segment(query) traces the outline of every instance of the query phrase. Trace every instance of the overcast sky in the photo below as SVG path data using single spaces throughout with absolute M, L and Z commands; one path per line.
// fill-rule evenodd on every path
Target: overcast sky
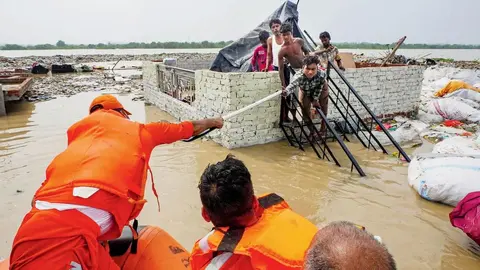
M 65 0 L 0 0 L 0 44 L 8 43 L 27 44 L 54 43 L 60 39 L 72 44 L 85 43 L 142 41 L 203 41 L 235 40 L 253 29 L 281 4 L 284 0 L 177 0 L 173 1 L 157 0 L 84 0 L 79 1 Z M 326 30 L 332 34 L 332 41 L 369 42 L 390 43 L 395 42 L 403 35 L 407 36 L 406 43 L 449 43 L 480 44 L 480 0 L 301 0 L 299 4 L 299 26 L 316 38 L 319 32 Z

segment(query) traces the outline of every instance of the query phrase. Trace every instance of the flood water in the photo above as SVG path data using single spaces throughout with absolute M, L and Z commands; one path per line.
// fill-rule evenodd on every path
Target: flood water
M 187 248 L 191 249 L 195 240 L 204 236 L 212 226 L 204 222 L 200 214 L 200 200 L 196 186 L 203 169 L 209 164 L 223 159 L 228 153 L 232 153 L 245 162 L 251 172 L 257 194 L 275 192 L 284 197 L 295 211 L 303 215 L 320 227 L 334 220 L 347 220 L 363 225 L 374 234 L 381 236 L 398 263 L 399 269 L 480 269 L 480 257 L 473 247 L 473 242 L 459 230 L 451 226 L 448 217 L 451 207 L 429 202 L 420 198 L 407 184 L 407 165 L 387 156 L 362 150 L 354 151 L 355 156 L 359 157 L 368 176 L 363 178 L 345 168 L 339 168 L 325 161 L 318 160 L 311 149 L 305 153 L 288 145 L 286 141 L 235 150 L 229 150 L 209 141 L 197 141 L 190 143 L 179 142 L 157 147 L 152 154 L 151 163 L 161 202 L 161 212 L 158 213 L 152 192 L 147 188 L 146 195 L 149 202 L 145 207 L 139 219 L 141 223 L 161 226 Z M 51 160 L 66 147 L 66 131 L 69 126 L 86 115 L 89 103 L 99 93 L 83 93 L 72 97 L 60 97 L 54 100 L 37 103 L 19 102 L 8 106 L 9 115 L 0 119 L 0 229 L 1 235 L 0 256 L 8 257 L 14 235 L 24 215 L 29 209 L 33 194 L 44 179 L 45 170 Z M 133 113 L 133 120 L 144 122 L 163 120 L 175 121 L 172 117 L 152 106 L 145 106 L 143 102 L 131 100 L 132 96 L 119 96 L 120 101 Z
M 215 49 L 82 49 L 60 50 L 13 50 L 9 51 L 5 50 L 0 50 L 0 56 L 11 57 L 42 56 L 69 55 L 88 55 L 103 54 L 126 55 L 157 54 L 194 53 L 217 53 L 221 49 Z M 429 57 L 430 58 L 449 58 L 461 61 L 467 61 L 480 60 L 480 49 L 399 49 L 397 54 L 404 55 L 411 58 Z M 386 50 L 370 49 L 340 49 L 341 52 L 350 52 L 356 54 L 364 54 L 371 57 L 384 57 Z

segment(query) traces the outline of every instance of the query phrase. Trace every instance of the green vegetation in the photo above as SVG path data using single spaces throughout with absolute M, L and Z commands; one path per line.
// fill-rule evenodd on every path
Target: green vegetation
M 37 50 L 60 49 L 134 49 L 138 48 L 153 49 L 193 49 L 216 48 L 222 48 L 234 41 L 226 41 L 212 42 L 208 41 L 196 42 L 156 42 L 146 43 L 132 42 L 125 44 L 102 43 L 96 44 L 82 44 L 76 45 L 68 44 L 60 39 L 55 45 L 51 44 L 26 45 L 10 44 L 0 45 L 0 50 Z M 480 49 L 480 45 L 445 44 L 403 44 L 400 49 Z M 384 50 L 395 47 L 395 43 L 390 44 L 370 43 L 363 42 L 359 43 L 340 42 L 335 44 L 338 48 L 347 49 L 375 49 Z
M 222 48 L 234 41 L 228 41 L 212 42 L 208 41 L 196 42 L 158 42 L 144 43 L 132 42 L 125 44 L 116 44 L 110 43 L 106 44 L 102 43 L 96 44 L 81 44 L 77 45 L 67 44 L 64 41 L 60 40 L 55 45 L 49 44 L 30 45 L 26 45 L 10 44 L 0 45 L 0 50 L 36 50 L 59 49 L 134 49 L 138 48 L 153 49 L 192 49 L 215 48 Z
M 476 45 L 456 44 L 409 44 L 405 43 L 401 45 L 400 49 L 480 49 L 480 44 Z M 396 43 L 389 44 L 371 43 L 361 42 L 363 43 L 354 43 L 342 42 L 340 43 L 334 43 L 338 48 L 349 49 L 377 49 L 384 50 L 395 47 Z

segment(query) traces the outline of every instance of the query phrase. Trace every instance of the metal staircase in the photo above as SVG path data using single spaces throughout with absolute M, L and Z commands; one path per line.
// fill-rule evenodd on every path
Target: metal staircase
M 346 79 L 336 66 L 329 61 L 327 69 L 327 77 L 329 89 L 329 104 L 332 104 L 339 116 L 334 119 L 328 119 L 320 109 L 316 108 L 316 112 L 321 118 L 313 121 L 313 139 L 310 135 L 307 125 L 311 120 L 309 115 L 302 115 L 302 106 L 295 94 L 291 94 L 292 98 L 287 102 L 282 102 L 282 111 L 284 111 L 284 105 L 293 117 L 292 122 L 285 122 L 283 118 L 280 119 L 280 126 L 286 137 L 290 145 L 305 151 L 305 146 L 309 144 L 320 159 L 325 159 L 341 167 L 339 160 L 335 155 L 326 141 L 337 142 L 351 164 L 351 172 L 354 168 L 362 176 L 367 176 L 347 146 L 344 141 L 350 142 L 349 136 L 354 136 L 365 148 L 370 149 L 388 154 L 387 150 L 371 131 L 376 123 L 398 151 L 398 157 L 402 156 L 408 162 L 410 162 L 410 158 L 394 139 L 388 131 L 382 124 L 353 87 Z M 333 80 L 330 74 L 332 70 L 337 73 L 343 88 Z M 324 120 L 327 132 L 320 133 L 318 127 Z

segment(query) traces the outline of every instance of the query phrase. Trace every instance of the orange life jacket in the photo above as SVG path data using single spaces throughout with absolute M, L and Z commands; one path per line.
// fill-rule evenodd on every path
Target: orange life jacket
M 149 168 L 148 163 L 152 149 L 143 146 L 140 137 L 141 124 L 122 118 L 119 113 L 112 110 L 102 110 L 90 115 L 71 126 L 68 130 L 68 148 L 53 159 L 46 171 L 46 179 L 34 196 L 34 200 L 40 200 L 55 203 L 64 203 L 88 206 L 104 210 L 112 214 L 116 223 L 115 229 L 109 231 L 105 237 L 110 239 L 119 237 L 124 226 L 131 220 L 137 217 L 145 204 L 144 191 Z M 100 189 L 88 199 L 73 196 L 73 187 L 92 187 Z M 151 180 L 155 195 L 157 195 Z
M 314 236 L 318 230 L 316 226 L 306 219 L 292 211 L 287 203 L 281 197 L 273 193 L 258 198 L 259 204 L 264 210 L 261 218 L 254 225 L 244 228 L 215 228 L 206 236 L 195 243 L 191 256 L 191 265 L 193 270 L 200 269 L 206 269 L 211 261 L 215 257 L 220 253 L 231 252 L 233 256 L 240 255 L 248 257 L 250 261 L 250 268 L 245 268 L 245 260 L 240 260 L 242 265 L 240 268 L 236 266 L 232 268 L 231 264 L 227 263 L 218 269 L 303 269 L 304 256 Z

